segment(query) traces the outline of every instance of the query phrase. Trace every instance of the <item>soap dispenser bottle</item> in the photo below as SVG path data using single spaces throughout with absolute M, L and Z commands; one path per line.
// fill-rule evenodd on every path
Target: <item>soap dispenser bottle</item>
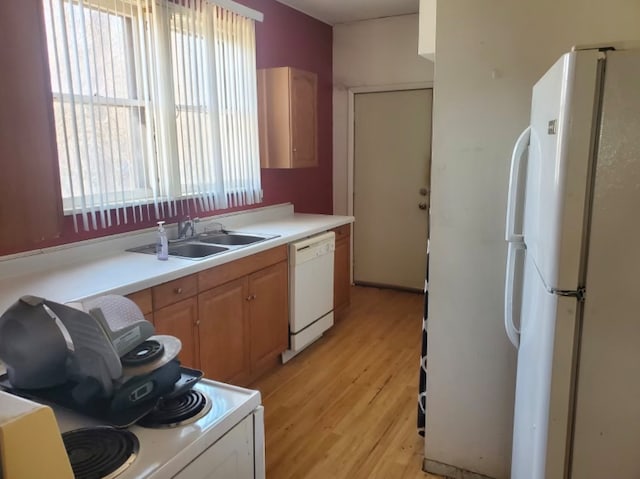
M 158 260 L 168 260 L 168 241 L 165 229 L 164 228 L 164 221 L 159 221 L 158 224 L 157 240 L 156 247 L 156 255 Z

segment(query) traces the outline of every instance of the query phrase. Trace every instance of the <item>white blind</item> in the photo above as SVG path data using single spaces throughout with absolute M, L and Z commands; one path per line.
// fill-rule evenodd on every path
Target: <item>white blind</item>
M 64 209 L 73 215 L 78 230 L 76 215 L 80 213 L 83 229 L 111 226 L 112 210 L 116 223 L 141 220 L 151 210 L 156 218 L 170 217 L 186 210 L 205 211 L 260 202 L 262 196 L 259 165 L 254 21 L 201 0 L 182 0 L 179 6 L 174 2 L 145 0 L 93 0 L 89 1 L 44 0 Z M 149 203 L 153 208 L 142 208 Z

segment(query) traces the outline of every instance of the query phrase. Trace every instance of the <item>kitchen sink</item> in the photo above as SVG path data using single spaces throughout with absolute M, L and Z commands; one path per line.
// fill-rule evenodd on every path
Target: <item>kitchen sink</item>
M 208 244 L 225 245 L 236 246 L 243 245 L 247 245 L 266 240 L 270 238 L 270 236 L 263 236 L 251 234 L 246 234 L 230 232 L 219 232 L 215 233 L 206 233 L 199 236 L 198 241 Z
M 204 244 L 193 242 L 181 242 L 178 244 L 169 244 L 168 252 L 169 256 L 179 257 L 191 259 L 201 259 L 228 251 L 226 247 L 209 244 Z M 156 254 L 156 244 L 149 244 L 143 246 L 129 249 L 126 251 L 150 254 Z
M 204 233 L 196 237 L 169 242 L 168 253 L 169 257 L 177 257 L 198 260 L 250 245 L 259 242 L 277 237 L 280 235 L 270 235 L 246 233 L 238 233 L 224 230 L 210 233 Z M 143 246 L 128 249 L 127 251 L 148 254 L 156 254 L 156 244 L 148 244 Z

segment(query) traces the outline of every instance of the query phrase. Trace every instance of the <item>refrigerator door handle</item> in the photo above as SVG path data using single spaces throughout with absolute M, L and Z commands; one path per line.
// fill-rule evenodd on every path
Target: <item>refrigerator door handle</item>
M 528 147 L 530 141 L 531 131 L 531 126 L 528 126 L 520 135 L 516 141 L 513 151 L 511 160 L 509 184 L 507 208 L 506 221 L 506 230 L 505 239 L 509 242 L 515 242 L 522 241 L 522 233 L 516 233 L 515 229 L 518 195 L 520 188 L 519 182 L 520 176 L 520 170 L 524 154 Z
M 519 346 L 519 331 L 514 322 L 513 313 L 513 306 L 516 262 L 518 250 L 526 250 L 524 243 L 508 243 L 508 248 L 506 268 L 505 285 L 504 310 L 504 324 L 506 333 L 509 339 L 517 350 Z

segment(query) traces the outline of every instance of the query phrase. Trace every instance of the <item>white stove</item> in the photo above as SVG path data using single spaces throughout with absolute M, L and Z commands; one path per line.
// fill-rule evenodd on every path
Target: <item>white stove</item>
M 116 479 L 163 479 L 167 478 L 186 479 L 224 478 L 229 479 L 261 479 L 265 478 L 264 453 L 264 426 L 260 392 L 241 388 L 209 380 L 203 379 L 192 389 L 202 392 L 209 398 L 211 407 L 206 414 L 193 422 L 169 428 L 151 428 L 135 425 L 126 429 L 137 437 L 138 443 L 137 455 L 131 464 L 118 475 Z M 61 432 L 88 427 L 106 425 L 98 421 L 54 405 L 53 409 Z

